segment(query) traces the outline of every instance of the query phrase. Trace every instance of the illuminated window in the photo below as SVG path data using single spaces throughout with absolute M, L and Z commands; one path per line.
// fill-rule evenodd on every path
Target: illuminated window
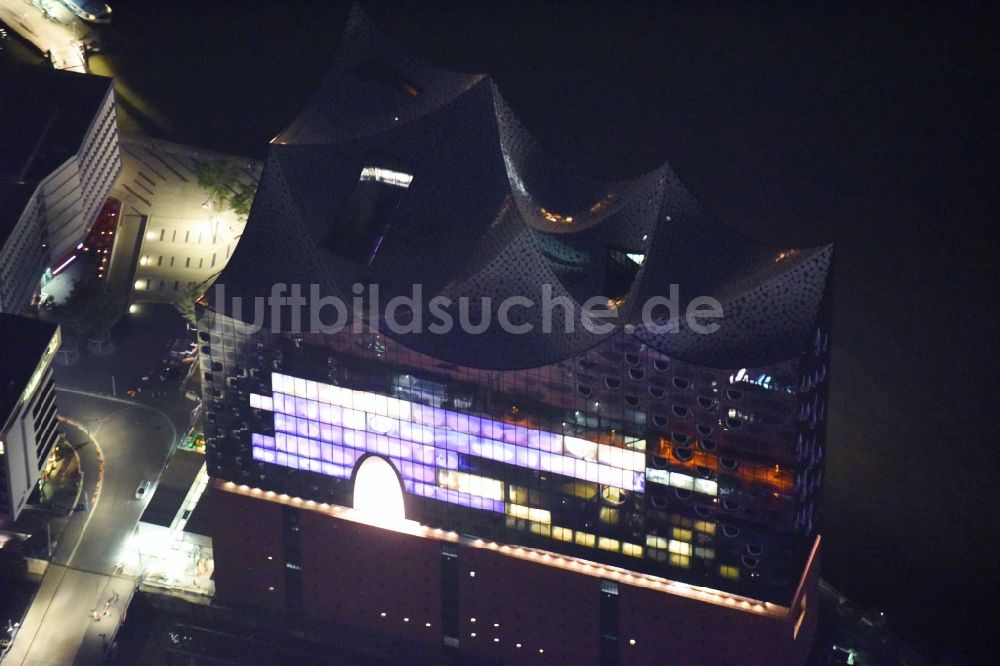
M 725 578 L 733 580 L 739 580 L 740 574 L 738 567 L 726 565 L 722 565 L 719 570 L 721 575 Z
M 548 510 L 533 508 L 521 505 L 514 504 L 510 504 L 507 509 L 507 513 L 512 516 L 519 518 L 527 519 L 536 522 L 546 524 L 551 524 L 551 514 Z
M 622 553 L 629 556 L 640 558 L 643 556 L 643 549 L 640 545 L 636 544 L 628 543 L 622 543 Z
M 552 529 L 550 525 L 546 523 L 545 524 L 537 522 L 529 522 L 529 528 L 530 532 L 537 535 L 545 537 L 552 537 Z
M 617 506 L 623 504 L 626 498 L 626 493 L 619 488 L 607 486 L 602 489 L 602 497 L 609 503 Z
M 673 554 L 688 556 L 692 555 L 692 547 L 690 543 L 674 540 L 670 540 L 668 543 L 668 551 Z
M 362 169 L 360 181 L 372 181 L 384 183 L 395 186 L 405 188 L 409 187 L 413 179 L 412 175 L 399 171 L 369 166 Z
M 711 522 L 705 521 L 694 521 L 694 529 L 700 532 L 708 534 L 715 534 L 716 528 L 716 524 Z
M 596 536 L 588 533 L 576 531 L 574 541 L 579 545 L 590 547 L 594 547 L 596 543 Z
M 600 537 L 598 541 L 598 547 L 603 550 L 611 551 L 616 552 L 620 549 L 620 543 L 618 540 L 604 537 Z
M 590 460 L 597 460 L 598 448 L 598 443 L 574 437 L 568 436 L 564 438 L 564 444 L 566 453 L 579 458 Z
M 552 538 L 562 541 L 569 542 L 573 541 L 573 530 L 562 527 L 552 527 L 551 532 Z
M 710 495 L 718 495 L 718 482 L 705 479 L 695 479 L 694 484 L 694 491 Z
M 713 548 L 696 547 L 694 550 L 694 556 L 704 559 L 715 559 L 715 552 Z
M 403 492 L 394 468 L 385 459 L 375 456 L 370 456 L 361 463 L 356 476 L 354 488 L 354 508 L 375 520 L 382 522 L 391 522 L 405 519 L 405 512 Z
M 438 470 L 438 483 L 442 487 L 472 495 L 489 499 L 502 500 L 504 495 L 503 485 L 502 481 L 450 470 Z
M 598 489 L 597 484 L 575 481 L 573 481 L 562 485 L 562 489 L 564 493 L 586 500 L 591 500 L 596 496 Z M 573 471 L 575 474 L 575 466 Z
M 540 212 L 544 218 L 551 222 L 562 224 L 572 224 L 573 220 L 573 217 L 554 213 L 540 206 Z
M 690 568 L 690 557 L 681 554 L 671 553 L 669 558 L 669 562 L 671 565 L 683 568 Z
M 677 540 L 689 542 L 692 540 L 692 531 L 687 529 L 678 528 L 674 527 L 672 531 L 673 538 Z
M 602 523 L 611 525 L 615 525 L 619 523 L 620 513 L 618 509 L 609 507 L 600 507 L 599 518 Z
M 653 535 L 646 535 L 646 545 L 651 548 L 666 549 L 668 542 L 665 538 Z

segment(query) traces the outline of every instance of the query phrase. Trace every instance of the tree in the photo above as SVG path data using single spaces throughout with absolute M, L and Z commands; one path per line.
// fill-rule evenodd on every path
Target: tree
M 221 159 L 216 159 L 209 162 L 200 162 L 194 169 L 199 186 L 208 191 L 210 201 L 216 210 L 221 210 L 227 207 L 239 181 L 239 169 L 234 163 Z
M 220 274 L 216 273 L 202 282 L 185 289 L 174 303 L 174 307 L 187 322 L 193 326 L 197 325 L 197 314 L 195 306 L 205 293 L 213 280 Z
M 215 210 L 220 211 L 228 209 L 244 220 L 248 217 L 256 189 L 256 183 L 245 184 L 240 181 L 240 169 L 234 162 L 221 159 L 216 159 L 211 161 L 199 163 L 195 168 L 198 184 L 208 192 L 209 201 Z
M 112 291 L 106 287 L 106 283 L 93 281 L 80 282 L 76 281 L 70 294 L 64 303 L 55 308 L 55 315 L 65 331 L 75 338 L 91 341 L 103 341 L 109 338 L 112 330 L 125 313 L 127 301 L 127 295 Z
M 241 219 L 245 220 L 249 215 L 256 189 L 254 185 L 239 184 L 235 193 L 230 197 L 229 202 L 230 209 Z

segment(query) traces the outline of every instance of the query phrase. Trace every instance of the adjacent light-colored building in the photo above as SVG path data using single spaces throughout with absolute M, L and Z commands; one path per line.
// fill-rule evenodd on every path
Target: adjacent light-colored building
M 16 520 L 39 480 L 41 472 L 54 448 L 59 432 L 53 380 L 52 361 L 61 341 L 60 330 L 56 324 L 20 316 L 0 313 L 0 523 Z
M 9 64 L 0 69 L 0 246 L 0 312 L 23 313 L 37 291 L 40 280 L 73 261 L 74 254 L 104 202 L 121 168 L 112 79 Z
M 117 242 L 130 251 L 134 244 L 126 241 L 130 233 L 141 233 L 138 257 L 117 251 L 112 261 L 110 281 L 127 283 L 133 303 L 155 302 L 170 303 L 185 295 L 190 288 L 209 282 L 222 271 L 235 250 L 243 233 L 246 220 L 227 207 L 219 208 L 212 204 L 208 192 L 198 182 L 198 171 L 201 166 L 215 162 L 227 162 L 235 168 L 234 187 L 255 189 L 263 164 L 245 157 L 228 155 L 153 139 L 131 137 L 122 141 L 123 171 L 111 194 L 123 203 L 123 224 Z

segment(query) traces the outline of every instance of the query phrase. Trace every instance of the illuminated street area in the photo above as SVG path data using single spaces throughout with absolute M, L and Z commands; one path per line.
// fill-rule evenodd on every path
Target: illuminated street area
M 211 578 L 214 568 L 212 542 L 209 536 L 185 529 L 209 483 L 209 479 L 202 454 L 178 451 L 162 475 L 156 495 L 142 517 L 132 538 L 121 555 L 120 566 L 122 573 L 141 581 L 142 588 L 196 596 L 204 600 L 210 599 L 215 589 Z M 197 469 L 192 483 L 190 472 Z M 207 532 L 201 524 L 198 531 Z
M 220 272 L 227 262 L 243 233 L 245 221 L 229 209 L 217 210 L 209 199 L 208 192 L 198 184 L 196 172 L 200 165 L 222 161 L 234 164 L 238 177 L 237 185 L 255 186 L 261 171 L 260 163 L 246 158 L 229 156 L 140 137 L 122 137 L 123 170 L 112 190 L 112 196 L 121 200 L 126 232 L 133 225 L 135 233 L 142 233 L 139 245 L 125 233 L 115 248 L 110 277 L 114 282 L 129 281 L 133 302 L 173 302 L 190 287 L 201 283 Z
M 49 54 L 53 67 L 87 74 L 86 47 L 95 37 L 90 27 L 71 13 L 66 7 L 56 0 L 0 0 L 0 20 L 26 40 L 33 44 L 40 52 Z
M 136 524 L 152 493 L 143 500 L 136 500 L 135 491 L 140 481 L 156 479 L 176 438 L 173 426 L 163 414 L 141 405 L 81 392 L 60 390 L 60 410 L 88 432 L 89 442 L 82 447 L 81 455 L 97 450 L 105 464 L 99 488 L 89 500 L 90 510 L 76 515 L 84 520 L 79 540 L 65 533 L 56 548 L 49 566 L 4 660 L 4 664 L 44 664 L 97 663 L 121 622 L 135 586 L 134 577 L 123 574 L 119 562 Z

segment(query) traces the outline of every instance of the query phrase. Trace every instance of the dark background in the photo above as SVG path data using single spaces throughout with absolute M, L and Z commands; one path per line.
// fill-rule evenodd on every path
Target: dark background
M 668 160 L 697 197 L 729 224 L 779 247 L 836 242 L 834 350 L 826 486 L 824 576 L 855 601 L 886 613 L 891 629 L 934 657 L 987 660 L 996 647 L 997 549 L 998 405 L 996 389 L 996 238 L 1000 61 L 997 15 L 990 3 L 680 5 L 564 2 L 544 5 L 434 2 L 431 6 L 363 3 L 375 21 L 412 50 L 448 67 L 491 73 L 508 101 L 543 145 L 575 168 L 601 177 L 632 176 Z M 255 0 L 224 2 L 115 0 L 108 54 L 92 59 L 93 68 L 116 75 L 124 128 L 241 154 L 264 156 L 267 142 L 299 111 L 331 60 L 348 7 L 342 4 Z

